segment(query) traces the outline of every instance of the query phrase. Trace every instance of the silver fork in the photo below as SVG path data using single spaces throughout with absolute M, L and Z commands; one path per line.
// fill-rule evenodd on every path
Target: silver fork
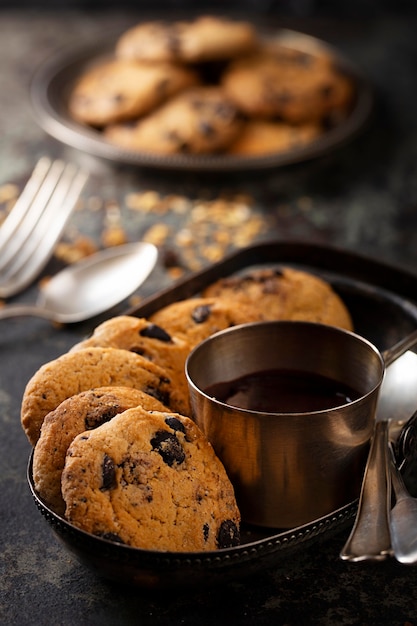
M 52 255 L 55 245 L 59 239 L 70 216 L 88 177 L 84 171 L 80 171 L 74 164 L 67 164 L 61 160 L 52 161 L 46 157 L 42 157 L 35 166 L 31 176 L 13 208 L 0 228 L 0 297 L 7 298 L 21 291 L 31 283 L 41 271 Z

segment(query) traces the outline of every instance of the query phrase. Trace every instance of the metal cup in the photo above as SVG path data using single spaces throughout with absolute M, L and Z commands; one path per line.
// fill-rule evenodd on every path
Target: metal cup
M 365 339 L 351 332 L 315 323 L 290 321 L 274 321 L 245 324 L 219 332 L 197 346 L 189 355 L 186 366 L 193 418 L 209 439 L 232 481 L 243 520 L 256 525 L 279 528 L 290 528 L 305 524 L 328 514 L 358 497 L 371 434 L 378 395 L 385 369 L 384 361 L 378 349 Z M 234 407 L 211 397 L 204 391 L 214 384 L 235 379 L 256 372 L 275 369 L 300 370 L 329 377 L 356 390 L 359 398 L 335 408 L 299 413 L 267 413 Z

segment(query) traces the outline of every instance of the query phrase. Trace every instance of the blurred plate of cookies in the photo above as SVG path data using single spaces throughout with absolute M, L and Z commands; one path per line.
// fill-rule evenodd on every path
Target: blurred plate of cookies
M 372 90 L 360 72 L 333 47 L 309 35 L 286 29 L 275 29 L 269 34 L 247 22 L 206 15 L 187 21 L 149 21 L 137 24 L 111 37 L 82 49 L 73 47 L 46 61 L 36 72 L 31 85 L 32 106 L 39 123 L 46 132 L 63 143 L 92 155 L 127 164 L 182 170 L 207 171 L 228 171 L 283 166 L 315 158 L 333 151 L 352 138 L 363 128 L 372 110 Z

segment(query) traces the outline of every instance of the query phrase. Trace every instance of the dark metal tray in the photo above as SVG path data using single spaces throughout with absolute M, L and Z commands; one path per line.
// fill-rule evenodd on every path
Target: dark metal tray
M 138 307 L 128 310 L 127 314 L 146 317 L 163 306 L 175 301 L 198 294 L 200 290 L 218 278 L 261 265 L 271 266 L 288 265 L 309 271 L 329 280 L 348 306 L 352 315 L 356 332 L 371 340 L 381 351 L 393 345 L 417 327 L 417 276 L 400 269 L 357 254 L 321 245 L 292 242 L 272 242 L 253 246 L 232 254 L 223 261 L 186 279 L 148 299 Z M 304 526 L 284 531 L 243 526 L 241 546 L 207 553 L 171 553 L 141 550 L 121 545 L 90 535 L 69 524 L 46 506 L 35 492 L 32 475 L 32 458 L 28 467 L 28 481 L 37 506 L 69 550 L 98 574 L 118 581 L 148 588 L 167 588 L 214 584 L 228 582 L 278 564 L 285 564 L 285 558 L 320 538 L 324 540 L 347 527 L 356 513 L 357 501 L 351 502 L 326 516 Z
M 334 48 L 317 38 L 287 29 L 279 29 L 267 36 L 297 50 L 307 51 L 313 54 L 325 51 L 331 54 L 338 65 L 352 77 L 356 88 L 356 96 L 354 105 L 348 116 L 339 123 L 331 127 L 319 137 L 306 146 L 301 146 L 284 152 L 255 156 L 209 155 L 161 155 L 125 150 L 106 141 L 99 131 L 75 122 L 69 114 L 67 105 L 69 94 L 76 80 L 87 67 L 112 56 L 117 35 L 111 33 L 106 37 L 83 48 L 73 47 L 56 55 L 42 64 L 32 79 L 30 92 L 33 109 L 40 126 L 49 134 L 63 143 L 92 155 L 108 159 L 115 162 L 140 166 L 189 171 L 233 171 L 279 167 L 316 158 L 333 151 L 352 138 L 363 128 L 371 113 L 373 104 L 372 89 L 359 70 Z

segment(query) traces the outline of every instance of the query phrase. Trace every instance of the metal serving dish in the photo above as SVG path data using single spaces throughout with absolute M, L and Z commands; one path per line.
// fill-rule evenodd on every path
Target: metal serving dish
M 332 513 L 305 525 L 285 531 L 247 526 L 242 527 L 242 542 L 240 546 L 207 553 L 179 553 L 147 551 L 117 544 L 81 531 L 50 510 L 36 494 L 33 483 L 31 457 L 28 467 L 28 481 L 37 506 L 56 534 L 78 559 L 100 575 L 117 581 L 151 589 L 199 586 L 223 583 L 285 563 L 289 556 L 302 551 L 305 545 L 334 536 L 353 523 L 358 501 L 349 502 Z M 271 242 L 250 247 L 233 254 L 221 262 L 188 278 L 144 301 L 141 306 L 128 310 L 127 314 L 146 317 L 166 304 L 197 294 L 205 286 L 217 279 L 254 266 L 269 266 L 289 265 L 315 273 L 329 280 L 347 304 L 352 315 L 356 331 L 374 343 L 381 351 L 393 345 L 417 327 L 417 276 L 402 270 L 366 257 L 326 246 L 293 242 Z
M 280 29 L 267 36 L 296 50 L 305 51 L 314 54 L 321 50 L 330 53 L 339 67 L 352 77 L 356 87 L 356 98 L 350 114 L 338 124 L 331 127 L 318 138 L 305 146 L 278 153 L 256 156 L 210 155 L 160 155 L 126 150 L 107 142 L 99 131 L 75 122 L 69 114 L 67 105 L 69 94 L 77 78 L 89 66 L 112 56 L 118 34 L 112 34 L 83 48 L 73 47 L 54 56 L 43 64 L 34 75 L 30 90 L 33 109 L 40 126 L 53 137 L 63 143 L 92 155 L 120 163 L 157 168 L 192 171 L 234 171 L 284 166 L 316 158 L 333 151 L 355 136 L 364 126 L 370 115 L 372 109 L 373 99 L 371 87 L 361 74 L 359 70 L 333 47 L 318 39 L 292 30 Z

